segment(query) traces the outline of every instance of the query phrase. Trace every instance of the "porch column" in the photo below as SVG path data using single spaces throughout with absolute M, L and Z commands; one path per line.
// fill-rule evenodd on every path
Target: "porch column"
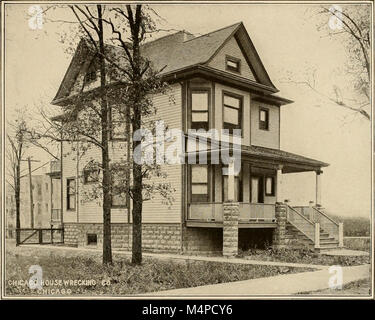
M 281 203 L 283 202 L 282 197 L 281 190 L 282 192 L 282 170 L 283 166 L 281 164 L 277 169 L 277 174 L 276 178 L 277 182 L 276 193 L 276 201 L 277 203 Z
M 319 170 L 317 171 L 316 172 L 316 205 L 317 207 L 321 207 L 322 206 L 321 197 L 321 178 L 323 171 Z
M 277 202 L 275 206 L 276 227 L 273 232 L 273 241 L 272 246 L 274 249 L 278 249 L 285 248 L 286 246 L 286 236 L 285 238 L 286 233 L 287 213 L 287 204 Z
M 223 256 L 230 257 L 235 257 L 238 253 L 238 231 L 239 209 L 239 203 L 234 201 L 235 198 L 234 193 L 235 186 L 234 179 L 234 164 L 233 162 L 228 165 L 228 201 L 223 204 Z

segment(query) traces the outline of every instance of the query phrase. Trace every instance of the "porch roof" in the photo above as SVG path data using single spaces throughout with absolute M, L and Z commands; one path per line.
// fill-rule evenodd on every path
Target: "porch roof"
M 322 168 L 330 165 L 324 162 L 303 156 L 278 149 L 275 149 L 257 146 L 247 146 L 241 145 L 241 160 L 250 162 L 255 166 L 265 166 L 277 169 L 281 164 L 283 173 L 289 173 L 313 171 L 321 171 Z M 219 155 L 225 149 L 219 148 L 214 149 L 200 151 L 207 154 L 208 158 L 214 153 Z M 199 154 L 195 151 L 193 152 L 186 152 L 186 158 L 190 155 Z M 233 149 L 228 150 L 232 151 Z

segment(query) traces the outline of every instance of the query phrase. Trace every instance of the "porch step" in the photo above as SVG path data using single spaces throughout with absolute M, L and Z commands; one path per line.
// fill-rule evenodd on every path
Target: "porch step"
M 315 250 L 313 241 L 305 236 L 304 234 L 295 227 L 289 223 L 288 222 L 286 226 L 287 232 L 285 236 L 286 238 L 289 242 L 293 242 L 295 241 L 301 245 L 302 246 L 308 247 L 313 250 Z M 326 250 L 333 249 L 337 249 L 338 247 L 338 241 L 336 240 L 332 237 L 326 232 L 322 229 L 320 231 L 320 247 L 318 250 L 319 252 L 320 248 Z M 295 247 L 298 244 L 294 244 Z

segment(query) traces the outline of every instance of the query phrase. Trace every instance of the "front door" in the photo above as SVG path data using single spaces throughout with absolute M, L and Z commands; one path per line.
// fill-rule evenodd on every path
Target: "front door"
M 263 182 L 263 177 L 252 176 L 254 177 L 251 178 L 251 202 L 254 203 L 264 203 Z

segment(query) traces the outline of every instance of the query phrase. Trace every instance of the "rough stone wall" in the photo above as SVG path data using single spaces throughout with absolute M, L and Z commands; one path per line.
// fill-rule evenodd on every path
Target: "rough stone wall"
M 142 229 L 142 247 L 144 251 L 161 252 L 172 252 L 176 253 L 180 252 L 180 238 L 181 230 L 179 224 L 143 224 Z M 97 234 L 97 243 L 96 247 L 101 248 L 103 241 L 103 225 L 99 223 L 76 223 L 74 224 L 65 224 L 65 244 L 70 245 L 75 245 L 79 247 L 83 247 L 88 246 L 87 241 L 87 234 Z M 115 250 L 131 250 L 132 236 L 132 224 L 112 224 L 112 248 Z

